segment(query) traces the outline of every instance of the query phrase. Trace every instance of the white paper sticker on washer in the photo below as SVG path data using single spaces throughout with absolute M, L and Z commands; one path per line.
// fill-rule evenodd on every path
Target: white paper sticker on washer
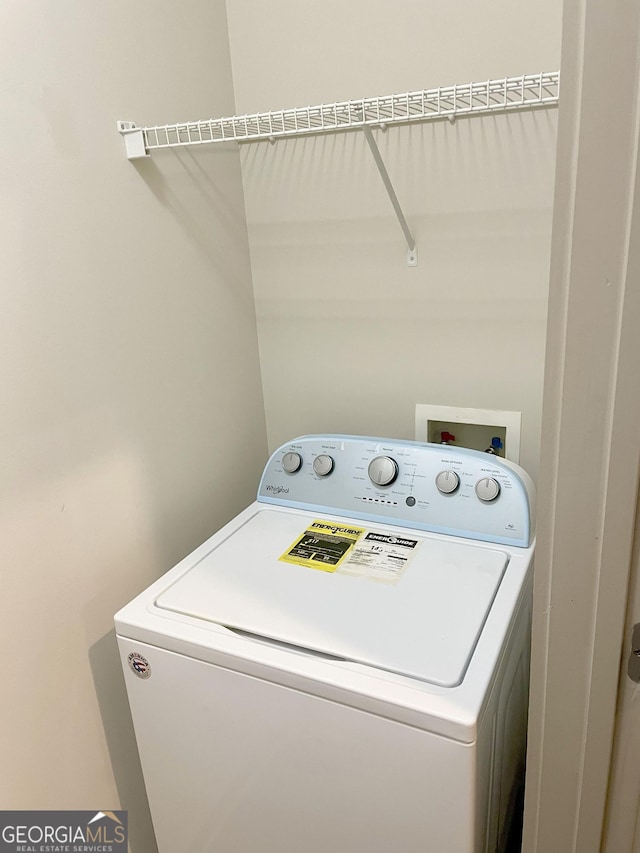
M 337 573 L 360 577 L 387 583 L 397 583 L 401 578 L 422 541 L 418 539 L 383 534 L 369 531 L 355 546 L 348 557 L 337 570 Z

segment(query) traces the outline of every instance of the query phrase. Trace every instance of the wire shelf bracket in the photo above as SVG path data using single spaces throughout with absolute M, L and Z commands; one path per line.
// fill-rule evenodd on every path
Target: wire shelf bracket
M 137 127 L 134 123 L 126 121 L 117 121 L 117 128 L 119 132 L 123 137 L 125 145 L 125 150 L 128 160 L 137 159 L 150 156 L 149 151 L 147 148 L 143 129 Z
M 290 109 L 162 125 L 139 127 L 131 121 L 117 121 L 117 129 L 124 139 L 126 156 L 131 160 L 147 157 L 155 150 L 196 145 L 231 142 L 248 143 L 267 140 L 273 143 L 278 139 L 355 130 L 363 130 L 408 244 L 408 263 L 413 266 L 418 262 L 415 244 L 371 131 L 372 126 L 384 129 L 391 125 L 447 119 L 454 123 L 457 117 L 556 107 L 559 101 L 560 72 L 537 73 L 376 97 Z

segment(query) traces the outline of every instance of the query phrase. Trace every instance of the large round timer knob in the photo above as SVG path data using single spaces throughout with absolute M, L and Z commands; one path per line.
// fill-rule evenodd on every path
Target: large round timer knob
M 476 494 L 479 499 L 484 502 L 490 502 L 496 499 L 500 493 L 500 484 L 493 478 L 489 477 L 485 477 L 477 481 L 475 488 Z
M 326 454 L 320 454 L 313 460 L 313 467 L 314 471 L 318 476 L 323 477 L 328 476 L 334 468 L 334 461 L 332 457 Z
M 302 464 L 302 458 L 300 454 L 292 451 L 285 453 L 282 459 L 282 467 L 285 472 L 291 474 L 297 472 L 300 468 Z
M 373 483 L 379 486 L 384 486 L 389 485 L 394 482 L 398 475 L 398 467 L 396 462 L 390 457 L 384 456 L 380 456 L 373 459 L 368 466 L 368 473 L 370 478 Z
M 438 473 L 435 479 L 436 486 L 441 494 L 453 494 L 458 489 L 460 482 L 458 474 L 451 470 L 443 470 Z

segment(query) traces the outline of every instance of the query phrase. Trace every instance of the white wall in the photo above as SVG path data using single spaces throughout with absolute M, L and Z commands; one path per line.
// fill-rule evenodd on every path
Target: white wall
M 0 640 L 3 696 L 0 729 L 0 800 L 3 808 L 129 808 L 133 851 L 149 853 L 153 847 L 112 631 L 112 613 L 252 499 L 267 449 L 247 240 L 238 154 L 233 148 L 159 154 L 137 166 L 128 162 L 114 122 L 123 118 L 145 124 L 234 111 L 224 0 L 86 3 L 79 0 L 5 2 L 0 26 L 1 130 L 0 439 Z
M 406 244 L 362 134 L 354 134 L 245 145 L 241 152 L 250 241 L 269 443 L 272 448 L 298 433 L 332 431 L 414 438 L 414 407 L 417 402 L 523 411 L 522 463 L 535 476 L 538 460 L 556 127 L 555 110 L 469 119 L 376 132 L 377 141 L 418 244 L 419 267 L 406 267 Z M 517 0 L 429 4 L 416 0 L 304 3 L 294 0 L 257 4 L 247 0 L 227 0 L 237 112 L 250 112 L 397 92 L 559 68 L 561 0 L 532 4 Z

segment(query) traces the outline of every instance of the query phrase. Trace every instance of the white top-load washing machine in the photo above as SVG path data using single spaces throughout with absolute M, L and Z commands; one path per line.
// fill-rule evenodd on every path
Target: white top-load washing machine
M 159 853 L 475 853 L 502 850 L 523 771 L 526 724 L 534 499 L 532 483 L 524 471 L 496 456 L 449 446 L 350 436 L 320 435 L 297 438 L 275 452 L 264 469 L 257 500 L 116 615 L 116 631 Z

